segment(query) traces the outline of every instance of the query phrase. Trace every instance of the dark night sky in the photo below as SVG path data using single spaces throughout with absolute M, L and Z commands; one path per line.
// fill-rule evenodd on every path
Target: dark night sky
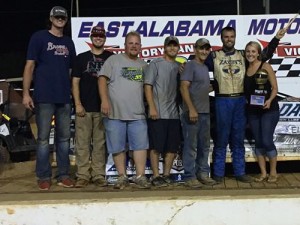
M 26 48 L 30 37 L 33 32 L 45 28 L 51 8 L 56 5 L 60 5 L 66 8 L 71 16 L 71 8 L 73 12 L 72 15 L 76 16 L 75 0 L 72 8 L 72 0 L 53 0 L 49 1 L 43 0 L 29 0 L 23 1 L 17 0 L 1 1 L 0 14 L 0 24 L 1 30 L 0 41 L 1 45 L 0 50 L 0 78 L 14 77 L 18 77 L 22 76 L 22 72 L 25 61 Z M 79 15 L 83 17 L 88 17 L 131 16 L 167 16 L 190 15 L 237 15 L 236 0 L 185 0 L 181 1 L 169 0 L 149 0 L 149 1 L 135 0 L 99 1 L 79 0 Z M 270 14 L 293 13 L 297 13 L 300 8 L 300 0 L 270 0 Z M 252 14 L 264 14 L 263 0 L 241 0 L 241 14 L 247 15 Z M 70 32 L 70 23 L 67 29 Z

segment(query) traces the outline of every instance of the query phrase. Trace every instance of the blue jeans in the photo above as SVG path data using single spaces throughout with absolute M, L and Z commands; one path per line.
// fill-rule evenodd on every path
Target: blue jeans
M 248 120 L 255 142 L 255 152 L 257 156 L 261 155 L 263 156 L 267 156 L 268 158 L 272 158 L 277 156 L 277 152 L 275 144 L 274 146 L 273 136 L 275 129 L 279 120 L 279 116 L 280 116 L 278 109 L 277 111 L 267 111 L 261 114 L 249 114 L 248 116 Z
M 199 114 L 197 123 L 192 123 L 189 121 L 189 117 L 187 113 L 183 113 L 181 117 L 183 133 L 184 142 L 183 151 L 184 178 L 187 180 L 195 178 L 200 175 L 207 176 L 210 172 L 210 167 L 208 162 L 209 158 L 210 138 L 210 115 L 207 113 L 201 113 Z
M 222 177 L 225 175 L 225 169 L 226 157 L 227 145 L 229 144 L 232 154 L 232 163 L 235 176 L 241 176 L 245 174 L 245 151 L 244 142 L 246 122 L 245 108 L 246 100 L 244 96 L 238 97 L 215 97 L 216 123 L 216 138 L 213 152 L 214 164 L 214 175 Z
M 49 150 L 49 139 L 51 127 L 51 121 L 54 114 L 55 117 L 55 142 L 57 162 L 58 167 L 57 174 L 57 179 L 60 180 L 69 177 L 69 171 L 70 163 L 69 159 L 70 137 L 70 122 L 71 104 L 53 104 L 35 103 L 36 115 L 36 121 L 38 132 L 37 148 L 36 157 L 36 174 L 39 180 L 50 180 L 52 176 L 52 171 L 51 166 L 49 160 L 50 151 Z

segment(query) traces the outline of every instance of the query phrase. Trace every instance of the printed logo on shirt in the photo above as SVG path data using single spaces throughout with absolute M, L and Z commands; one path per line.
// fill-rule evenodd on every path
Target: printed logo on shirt
M 219 64 L 222 68 L 222 71 L 226 74 L 228 74 L 232 76 L 239 73 L 240 71 L 240 66 L 242 66 L 242 61 L 240 60 L 234 60 L 225 58 L 221 60 Z
M 134 81 L 143 82 L 143 72 L 142 68 L 128 67 L 123 67 L 121 73 L 123 77 L 129 80 Z
M 87 63 L 87 67 L 85 71 L 83 72 L 87 72 L 92 76 L 99 77 L 100 74 L 99 74 L 102 67 L 104 63 L 104 60 L 100 58 L 95 58 L 94 60 L 90 61 Z
M 240 72 L 240 67 L 232 65 L 228 65 L 224 66 L 222 70 L 223 70 L 224 73 L 231 75 L 231 76 Z
M 69 55 L 69 51 L 67 47 L 64 45 L 54 45 L 52 42 L 48 42 L 47 52 L 48 51 L 56 50 L 54 51 L 54 55 L 60 55 L 67 56 Z

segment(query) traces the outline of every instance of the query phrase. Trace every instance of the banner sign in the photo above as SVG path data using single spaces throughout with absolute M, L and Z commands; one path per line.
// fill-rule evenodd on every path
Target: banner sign
M 284 151 L 285 153 L 288 151 L 300 154 L 300 102 L 286 102 L 282 101 L 284 102 L 279 102 L 280 106 L 280 120 L 275 130 L 274 136 L 275 144 L 277 148 L 279 151 Z

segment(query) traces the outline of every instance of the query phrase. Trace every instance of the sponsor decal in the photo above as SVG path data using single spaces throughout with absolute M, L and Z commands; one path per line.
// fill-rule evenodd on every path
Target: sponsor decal
M 295 121 L 299 122 L 300 120 L 300 103 L 298 102 L 279 102 L 280 106 L 280 121 Z
M 207 20 L 178 20 L 180 21 L 170 20 L 156 21 L 152 19 L 139 21 L 140 20 L 130 20 L 102 21 L 101 20 L 96 22 L 92 21 L 82 21 L 77 36 L 79 38 L 85 38 L 89 37 L 91 30 L 93 26 L 98 26 L 105 27 L 107 32 L 106 33 L 106 37 L 125 37 L 127 33 L 133 30 L 137 31 L 144 37 L 157 37 L 170 36 L 170 35 L 179 37 L 184 36 L 191 36 L 195 35 L 202 36 L 206 36 L 219 35 L 223 27 L 227 26 L 236 27 L 236 20 L 224 20 L 226 19 L 218 20 L 213 19 Z
M 252 19 L 249 26 L 247 34 L 250 35 L 271 35 L 276 34 L 276 32 L 280 29 L 284 28 L 289 22 L 290 21 L 290 17 L 282 18 L 281 17 L 277 18 L 272 17 L 270 18 L 256 19 Z M 287 30 L 287 34 L 299 34 L 300 32 L 300 19 L 298 18 L 294 20 L 289 29 Z
M 300 55 L 300 45 L 292 46 L 286 46 L 280 45 L 282 46 L 278 46 L 277 51 L 278 56 L 283 57 L 299 57 Z

